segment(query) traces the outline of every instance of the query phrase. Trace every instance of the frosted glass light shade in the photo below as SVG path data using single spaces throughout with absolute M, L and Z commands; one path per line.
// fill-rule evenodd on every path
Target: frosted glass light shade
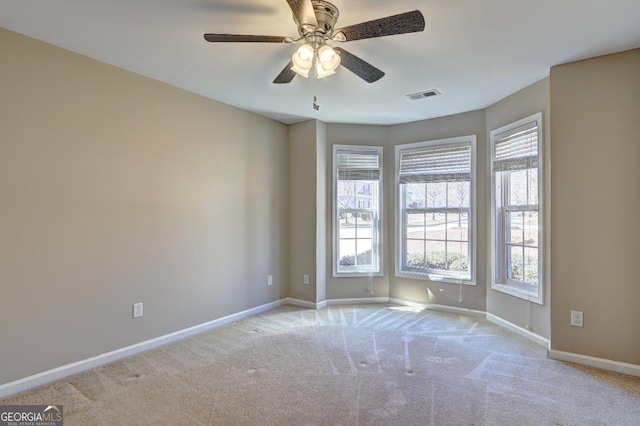
M 332 72 L 336 70 L 339 65 L 341 60 L 339 55 L 330 47 L 324 44 L 318 51 L 318 61 L 321 65 L 323 70 Z
M 306 78 L 308 78 L 309 71 L 313 64 L 314 54 L 314 50 L 312 46 L 306 43 L 305 43 L 293 54 L 292 59 L 293 65 L 291 69 L 298 74 Z
M 335 71 L 331 70 L 325 70 L 322 64 L 318 61 L 316 64 L 316 75 L 318 79 L 323 78 L 330 75 L 335 74 Z

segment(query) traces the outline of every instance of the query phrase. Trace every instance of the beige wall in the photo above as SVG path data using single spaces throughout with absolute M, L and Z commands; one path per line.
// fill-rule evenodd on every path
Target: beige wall
M 389 150 L 392 158 L 395 154 L 395 145 L 442 139 L 476 134 L 477 138 L 477 268 L 476 276 L 477 280 L 476 286 L 462 285 L 462 303 L 458 302 L 461 286 L 457 284 L 434 282 L 396 277 L 394 257 L 388 258 L 387 264 L 391 274 L 390 297 L 425 303 L 438 304 L 485 311 L 486 279 L 486 253 L 483 249 L 486 239 L 485 227 L 488 192 L 486 185 L 485 154 L 486 149 L 485 110 L 480 110 L 461 114 L 394 126 L 390 128 Z M 390 250 L 395 247 L 395 220 L 390 225 L 387 237 L 387 246 Z M 387 202 L 395 206 L 395 183 L 387 193 Z M 394 183 L 396 177 L 387 175 L 389 181 Z M 395 211 L 390 218 L 395 219 Z M 391 162 L 392 171 L 395 164 Z
M 544 136 L 543 145 L 545 185 L 546 196 L 542 205 L 545 213 L 544 218 L 545 243 L 544 250 L 545 256 L 544 293 L 544 304 L 540 305 L 491 289 L 490 276 L 491 272 L 488 263 L 486 269 L 487 291 L 487 311 L 524 329 L 530 328 L 532 332 L 548 339 L 550 338 L 550 252 L 551 230 L 550 215 L 551 169 L 550 146 L 551 141 L 550 132 L 550 98 L 549 79 L 545 78 L 503 99 L 486 109 L 487 135 L 487 141 L 491 131 L 539 112 L 543 113 L 543 128 Z M 490 239 L 488 235 L 482 250 L 490 254 L 491 246 Z M 490 218 L 487 214 L 485 227 L 489 229 Z M 490 189 L 487 185 L 486 199 L 490 196 Z M 488 146 L 485 150 L 485 158 L 489 157 Z M 487 168 L 487 184 L 489 184 L 490 175 Z M 486 208 L 490 209 L 490 202 L 486 202 Z
M 0 30 L 0 297 L 0 384 L 278 300 L 286 295 L 288 278 L 287 126 L 4 30 Z M 133 302 L 144 302 L 144 318 L 131 319 Z M 267 287 L 267 274 L 274 275 L 274 286 Z
M 553 184 L 551 209 L 552 221 L 552 250 L 551 327 L 552 349 L 640 365 L 640 214 L 640 48 L 631 51 L 558 66 L 551 69 L 551 147 Z M 570 310 L 584 311 L 584 328 L 570 327 Z
M 327 254 L 327 247 L 331 245 L 325 237 L 330 223 L 326 219 L 330 213 L 328 206 L 328 194 L 331 193 L 331 186 L 327 184 L 327 175 L 331 175 L 327 171 L 326 164 L 331 162 L 331 155 L 327 153 L 327 139 L 328 127 L 326 123 L 316 121 L 316 210 L 316 293 L 315 302 L 324 302 L 327 298 L 327 277 L 331 275 L 327 273 L 327 260 L 331 258 Z
M 312 119 L 305 122 L 291 125 L 289 131 L 288 152 L 289 172 L 288 176 L 289 198 L 289 247 L 290 251 L 289 262 L 289 292 L 288 296 L 315 304 L 317 297 L 317 254 L 316 247 L 318 243 L 317 238 L 317 165 L 318 123 Z M 309 284 L 303 284 L 303 275 L 309 275 Z

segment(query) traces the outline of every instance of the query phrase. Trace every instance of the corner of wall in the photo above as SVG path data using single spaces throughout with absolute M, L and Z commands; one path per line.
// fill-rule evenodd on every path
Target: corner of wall
M 545 163 L 545 201 L 544 205 L 545 231 L 545 273 L 544 304 L 540 305 L 491 289 L 491 260 L 487 254 L 486 284 L 486 308 L 488 314 L 513 324 L 526 330 L 530 330 L 546 339 L 550 339 L 550 242 L 551 238 L 550 203 L 551 198 L 550 165 L 550 93 L 549 76 L 500 100 L 486 109 L 486 135 L 487 141 L 485 153 L 486 159 L 486 198 L 490 199 L 489 140 L 489 133 L 493 130 L 538 112 L 543 112 L 544 149 Z M 486 253 L 491 253 L 491 239 L 488 233 L 484 245 Z M 486 229 L 489 230 L 491 217 L 486 215 Z

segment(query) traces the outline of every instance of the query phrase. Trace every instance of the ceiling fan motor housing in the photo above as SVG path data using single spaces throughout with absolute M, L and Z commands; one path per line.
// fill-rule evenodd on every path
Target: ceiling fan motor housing
M 318 31 L 328 36 L 332 34 L 339 15 L 339 11 L 337 7 L 331 3 L 323 0 L 312 0 L 313 9 L 318 23 Z

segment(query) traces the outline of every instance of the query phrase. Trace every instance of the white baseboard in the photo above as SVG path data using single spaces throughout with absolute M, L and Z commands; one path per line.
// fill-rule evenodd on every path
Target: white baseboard
M 399 304 L 400 305 L 417 308 L 437 311 L 451 313 L 468 316 L 482 318 L 486 318 L 486 313 L 483 311 L 481 311 L 465 308 L 450 306 L 428 303 L 417 302 L 403 299 L 395 298 L 390 298 L 389 303 Z
M 284 304 L 284 299 L 273 302 L 230 315 L 142 342 L 93 357 L 72 363 L 0 385 L 0 398 L 2 398 L 45 384 L 94 368 L 170 343 L 258 314 L 267 311 Z
M 480 311 L 471 309 L 435 304 L 427 304 L 426 307 L 427 309 L 432 310 L 451 313 L 468 316 L 480 318 L 486 318 L 486 314 L 484 311 Z
M 299 299 L 288 297 L 284 299 L 283 300 L 283 304 L 288 304 L 305 308 L 314 309 L 322 309 L 320 308 L 324 306 L 317 306 L 320 304 Z
M 486 313 L 486 319 L 491 322 L 502 327 L 507 329 L 531 341 L 532 342 L 544 347 L 545 349 L 550 350 L 550 340 L 512 323 L 501 318 L 495 315 L 490 313 Z
M 551 349 L 549 353 L 549 358 L 556 360 L 569 362 L 619 373 L 633 376 L 640 377 L 640 365 L 621 362 L 578 354 L 556 350 Z
M 327 299 L 327 305 L 331 306 L 342 305 L 367 304 L 372 304 L 389 303 L 389 297 L 367 297 L 365 298 L 355 298 L 333 299 Z
M 424 303 L 418 302 L 402 299 L 390 297 L 388 301 L 392 304 L 395 304 L 414 308 L 423 309 L 428 309 L 428 304 Z

